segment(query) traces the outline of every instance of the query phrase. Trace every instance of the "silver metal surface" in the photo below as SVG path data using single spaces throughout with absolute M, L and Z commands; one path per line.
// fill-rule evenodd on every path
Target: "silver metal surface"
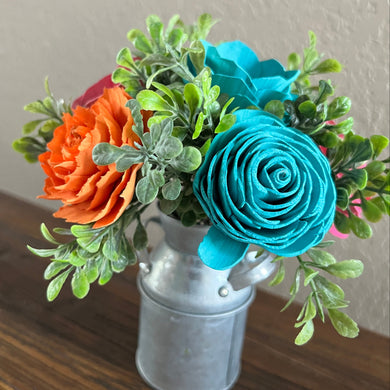
M 204 265 L 197 255 L 197 248 L 209 228 L 205 226 L 183 227 L 180 222 L 161 214 L 161 224 L 166 237 L 147 258 L 142 259 L 143 264 L 138 276 L 138 286 L 141 296 L 140 318 L 136 359 L 137 369 L 144 380 L 156 389 L 163 390 L 222 390 L 231 388 L 238 377 L 240 369 L 240 359 L 245 330 L 247 310 L 255 295 L 255 289 L 249 284 L 236 291 L 228 280 L 230 271 L 216 271 Z

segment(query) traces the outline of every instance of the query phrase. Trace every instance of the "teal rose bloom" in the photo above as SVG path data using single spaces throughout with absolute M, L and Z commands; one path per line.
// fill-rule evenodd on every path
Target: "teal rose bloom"
M 274 116 L 258 110 L 238 110 L 236 124 L 229 130 L 216 136 L 211 144 L 203 163 L 197 171 L 193 185 L 194 192 L 201 205 L 213 224 L 208 233 L 199 247 L 199 256 L 209 266 L 216 269 L 226 269 L 232 267 L 242 259 L 246 252 L 250 243 L 258 245 L 277 255 L 288 257 L 300 255 L 319 243 L 330 228 L 334 219 L 336 203 L 336 191 L 329 163 L 318 147 L 310 137 L 293 128 L 286 127 L 284 123 Z
M 232 109 L 237 107 L 244 108 L 251 106 L 256 106 L 262 108 L 271 100 L 294 100 L 296 96 L 290 93 L 290 87 L 299 75 L 299 71 L 286 71 L 282 65 L 277 61 L 273 59 L 260 62 L 256 55 L 250 48 L 240 41 L 227 42 L 215 47 L 206 41 L 201 41 L 205 48 L 205 65 L 211 69 L 213 85 L 217 85 L 221 87 L 221 92 L 235 98 L 230 107 Z

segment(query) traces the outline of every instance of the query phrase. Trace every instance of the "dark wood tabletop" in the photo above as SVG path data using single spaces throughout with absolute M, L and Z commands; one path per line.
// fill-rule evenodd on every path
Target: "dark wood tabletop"
M 4 194 L 0 193 L 0 390 L 109 390 L 149 389 L 138 375 L 135 365 L 135 354 L 137 343 L 139 296 L 135 282 L 137 267 L 131 267 L 121 274 L 117 275 L 105 286 L 93 285 L 89 294 L 83 301 L 72 297 L 69 285 L 65 286 L 59 298 L 52 303 L 46 302 L 45 291 L 47 284 L 42 275 L 48 261 L 34 256 L 27 251 L 26 244 L 38 247 L 48 247 L 40 236 L 39 225 L 43 221 L 50 227 L 64 225 L 45 210 Z M 285 300 L 259 290 L 255 301 L 250 308 L 243 354 L 241 375 L 234 389 L 280 390 L 291 389 L 343 389 L 364 390 L 389 389 L 389 338 L 362 329 L 357 339 L 345 339 L 336 335 L 328 320 L 324 325 L 317 321 L 314 338 L 306 345 L 297 348 L 293 342 L 297 331 L 293 325 L 300 306 L 295 305 L 284 313 L 279 312 Z

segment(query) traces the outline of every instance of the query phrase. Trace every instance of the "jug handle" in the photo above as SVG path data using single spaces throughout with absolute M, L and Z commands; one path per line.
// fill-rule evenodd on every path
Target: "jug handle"
M 228 280 L 235 291 L 239 290 L 267 279 L 276 269 L 276 264 L 272 262 L 275 257 L 276 256 L 266 251 L 265 251 L 258 257 L 256 257 L 257 251 L 249 251 L 243 260 L 232 269 L 229 275 Z
M 139 267 L 142 273 L 145 274 L 149 273 L 151 270 L 151 264 L 149 254 L 147 247 L 139 251 L 137 251 L 137 256 L 139 264 Z M 160 218 L 156 216 L 152 216 L 146 220 L 144 224 L 145 228 L 146 229 L 148 225 L 152 222 L 157 224 L 157 225 L 161 226 L 161 222 Z

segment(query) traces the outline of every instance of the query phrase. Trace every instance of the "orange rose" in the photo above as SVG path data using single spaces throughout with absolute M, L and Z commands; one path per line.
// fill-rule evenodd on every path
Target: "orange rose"
M 101 142 L 108 142 L 114 145 L 119 146 L 126 144 L 135 147 L 134 142 L 140 143 L 139 137 L 132 131 L 133 119 L 130 110 L 124 105 L 131 98 L 122 88 L 117 87 L 109 89 L 105 89 L 102 96 L 89 108 L 79 106 L 75 108 L 73 116 L 66 113 L 63 117 L 64 124 L 58 127 L 54 132 L 53 138 L 47 145 L 49 150 L 38 157 L 43 169 L 48 176 L 45 182 L 44 190 L 46 195 L 39 196 L 42 198 L 60 200 L 65 204 L 53 216 L 65 219 L 69 222 L 84 224 L 94 222 L 93 228 L 97 228 L 109 225 L 118 219 L 132 200 L 135 188 L 137 171 L 141 168 L 142 164 L 136 164 L 124 172 L 117 172 L 114 164 L 106 166 L 98 166 L 93 162 L 92 153 L 94 146 Z M 148 120 L 149 115 L 145 115 L 144 124 Z

